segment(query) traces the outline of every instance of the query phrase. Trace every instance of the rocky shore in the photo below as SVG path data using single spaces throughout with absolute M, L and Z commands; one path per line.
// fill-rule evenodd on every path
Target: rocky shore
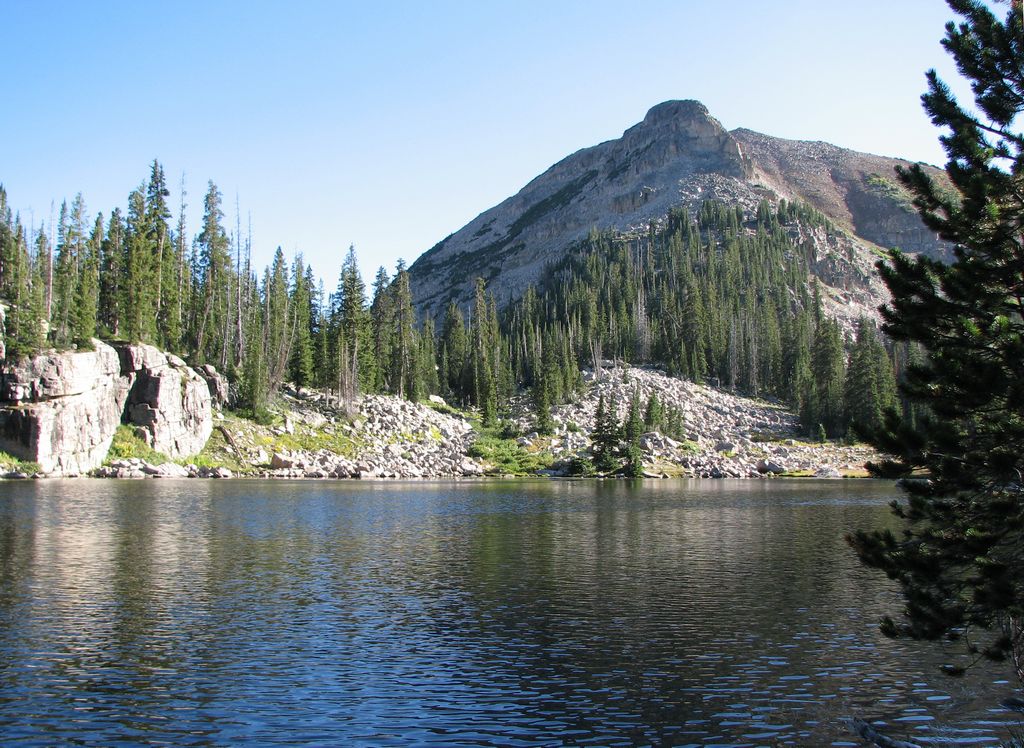
M 650 430 L 639 438 L 645 477 L 753 478 L 782 474 L 833 478 L 864 475 L 864 463 L 879 456 L 866 447 L 801 442 L 797 418 L 780 404 L 747 398 L 671 377 L 657 370 L 622 366 L 584 373 L 584 387 L 572 403 L 553 408 L 554 433 L 544 436 L 533 431 L 536 418 L 529 396 L 514 397 L 503 438 L 487 435 L 504 452 L 526 458 L 510 463 L 531 466 L 517 470 L 473 447 L 481 435 L 470 413 L 459 412 L 437 397 L 417 404 L 396 397 L 371 395 L 343 403 L 325 392 L 285 386 L 275 401 L 271 417 L 261 424 L 220 408 L 227 396 L 226 382 L 210 366 L 194 370 L 179 359 L 149 346 L 127 345 L 112 347 L 97 341 L 94 351 L 52 354 L 4 371 L 0 403 L 0 448 L 22 461 L 0 465 L 0 476 L 8 478 L 90 476 L 113 478 L 455 478 L 537 471 L 550 476 L 568 476 L 589 453 L 598 399 L 615 404 L 622 421 L 634 392 L 644 402 L 655 393 L 663 406 L 680 412 L 684 433 L 665 434 Z M 130 446 L 111 449 L 117 429 L 126 430 Z

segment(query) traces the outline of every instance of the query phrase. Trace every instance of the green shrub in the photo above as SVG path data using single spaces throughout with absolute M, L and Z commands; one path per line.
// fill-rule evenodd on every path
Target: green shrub
M 568 470 L 571 475 L 582 477 L 592 477 L 596 475 L 596 470 L 592 460 L 587 455 L 576 455 L 568 462 Z
M 488 474 L 529 475 L 550 467 L 552 458 L 549 452 L 530 452 L 515 442 L 492 434 L 481 434 L 468 450 L 470 456 L 489 464 Z
M 137 458 L 154 465 L 169 462 L 169 457 L 153 449 L 141 438 L 137 434 L 133 427 L 122 424 L 117 427 L 111 446 L 104 464 L 108 464 L 116 460 Z
M 440 403 L 428 400 L 423 403 L 436 412 L 458 418 L 463 417 L 463 413 L 446 403 Z

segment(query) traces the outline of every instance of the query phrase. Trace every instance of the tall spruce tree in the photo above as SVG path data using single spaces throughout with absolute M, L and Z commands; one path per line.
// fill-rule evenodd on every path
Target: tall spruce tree
M 398 395 L 414 401 L 419 399 L 422 393 L 417 374 L 416 355 L 418 344 L 415 323 L 415 312 L 413 308 L 409 276 L 404 261 L 399 260 L 393 287 L 394 331 L 393 339 L 394 343 L 391 365 L 392 373 L 391 379 Z
M 99 264 L 104 232 L 102 215 L 97 215 L 93 231 L 83 248 L 72 316 L 72 339 L 79 347 L 92 348 L 92 340 L 97 331 L 97 318 L 99 299 Z
M 490 314 L 485 280 L 477 277 L 474 297 L 473 312 L 470 329 L 470 363 L 473 398 L 474 404 L 481 409 L 483 425 L 492 425 L 498 420 L 498 378 L 495 365 L 495 339 L 497 332 L 493 326 L 493 318 Z
M 455 302 L 451 301 L 448 306 L 441 333 L 440 354 L 443 365 L 440 373 L 446 394 L 453 396 L 458 402 L 466 403 L 471 388 L 467 386 L 467 376 L 469 343 L 463 313 Z
M 843 392 L 845 373 L 845 365 L 843 339 L 838 324 L 832 319 L 822 319 L 818 326 L 812 353 L 812 367 L 814 383 L 813 408 L 812 422 L 807 424 L 813 431 L 819 424 L 830 438 L 842 436 L 845 431 Z
M 147 237 L 152 257 L 152 272 L 155 284 L 152 294 L 152 307 L 155 319 L 154 339 L 163 347 L 177 347 L 180 331 L 177 322 L 177 263 L 169 223 L 171 212 L 167 202 L 169 195 L 162 166 L 154 159 L 151 166 L 150 178 L 146 186 L 145 208 Z
M 286 377 L 288 362 L 290 358 L 293 335 L 289 293 L 288 270 L 282 249 L 277 247 L 264 290 L 266 313 L 264 322 L 266 343 L 266 362 L 268 389 L 272 390 L 278 387 Z
M 335 298 L 335 309 L 332 321 L 333 350 L 333 365 L 338 391 L 346 401 L 352 401 L 359 392 L 376 390 L 378 383 L 373 347 L 369 339 L 370 323 L 366 306 L 365 286 L 359 271 L 354 247 L 350 246 L 343 261 Z M 380 330 L 390 340 L 390 330 L 386 329 L 392 317 L 390 300 L 380 298 L 377 310 L 381 315 Z M 388 293 L 386 284 L 381 292 Z
M 394 319 L 395 315 L 393 295 L 390 291 L 391 281 L 385 268 L 381 266 L 377 271 L 373 285 L 373 296 L 370 311 L 373 340 L 373 358 L 375 362 L 373 391 L 378 392 L 391 391 L 391 368 L 388 363 L 392 360 L 392 351 L 394 343 Z
M 119 209 L 115 208 L 112 212 L 101 247 L 100 260 L 99 315 L 99 325 L 103 335 L 115 338 L 120 336 L 122 329 L 123 312 L 125 299 L 122 288 L 124 281 L 125 238 L 123 218 Z
M 28 249 L 26 233 L 18 218 L 12 218 L 2 186 L 0 186 L 0 302 L 6 306 L 3 322 L 0 326 L 0 333 L 3 337 L 0 357 L 15 360 L 31 356 L 39 352 L 43 342 L 41 282 L 33 270 L 33 263 Z
M 929 415 L 910 425 L 892 413 L 875 443 L 896 458 L 875 468 L 883 475 L 905 475 L 916 470 L 929 479 L 906 482 L 907 501 L 896 508 L 904 523 L 903 533 L 859 532 L 848 538 L 865 564 L 881 569 L 899 582 L 908 603 L 901 620 L 885 619 L 885 632 L 925 639 L 961 639 L 970 651 L 997 660 L 1010 659 L 1018 677 L 1024 681 L 1024 367 L 1024 320 L 1022 314 L 1024 255 L 1024 134 L 1013 127 L 1024 106 L 1024 27 L 1020 3 L 1013 3 L 1002 21 L 977 0 L 947 0 L 961 21 L 947 24 L 943 45 L 972 86 L 975 109 L 963 108 L 933 70 L 927 73 L 928 89 L 921 101 L 935 124 L 947 130 L 940 138 L 948 157 L 946 173 L 954 191 L 930 178 L 919 165 L 899 172 L 926 224 L 955 245 L 955 260 L 949 264 L 894 252 L 879 266 L 893 299 L 883 311 L 885 332 L 894 339 L 919 344 L 927 356 L 907 369 L 901 392 L 908 401 L 925 406 Z
M 61 207 L 58 228 L 57 254 L 53 270 L 53 308 L 51 320 L 54 344 L 59 348 L 68 346 L 73 340 L 73 312 L 81 268 L 81 261 L 85 252 L 86 232 L 85 204 L 80 192 L 75 198 L 70 209 L 63 203 Z
M 129 194 L 125 238 L 125 279 L 123 285 L 124 298 L 123 302 L 124 316 L 123 334 L 130 341 L 156 342 L 156 299 L 157 273 L 156 258 L 145 205 L 145 185 Z
M 599 397 L 595 413 L 594 426 L 591 435 L 591 450 L 594 466 L 599 472 L 608 473 L 618 469 L 619 465 L 616 455 L 620 440 L 620 431 L 617 416 L 617 406 L 614 398 L 606 405 L 603 393 Z
M 229 349 L 228 342 L 224 333 L 229 323 L 231 283 L 231 261 L 229 240 L 222 224 L 221 195 L 215 184 L 210 180 L 204 200 L 204 212 L 202 229 L 196 241 L 198 248 L 198 267 L 197 310 L 194 357 L 197 363 L 212 363 L 223 370 L 227 366 Z
M 299 254 L 294 259 L 291 270 L 291 275 L 292 343 L 291 355 L 288 365 L 288 377 L 298 386 L 310 386 L 313 380 L 314 352 L 313 340 L 315 312 L 312 295 L 312 291 L 308 269 L 304 262 L 303 256 Z
M 863 317 L 858 323 L 856 337 L 851 350 L 846 375 L 844 397 L 848 420 L 858 434 L 870 434 L 882 426 L 884 413 L 889 409 L 897 407 L 896 383 L 890 358 L 873 324 Z

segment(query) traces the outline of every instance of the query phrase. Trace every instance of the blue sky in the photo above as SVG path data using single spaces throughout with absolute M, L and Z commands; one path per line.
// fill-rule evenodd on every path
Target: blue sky
M 706 0 L 454 2 L 55 2 L 7 0 L 4 4 L 4 114 L 0 119 L 0 181 L 26 224 L 50 221 L 51 207 L 82 192 L 91 215 L 125 205 L 128 193 L 145 179 L 153 157 L 164 165 L 177 207 L 179 182 L 185 173 L 190 234 L 198 231 L 202 196 L 211 178 L 222 190 L 228 226 L 234 230 L 236 195 L 244 231 L 251 218 L 255 260 L 264 265 L 279 244 L 289 256 L 300 250 L 331 287 L 346 247 L 355 244 L 363 274 L 415 257 L 571 152 L 617 136 L 666 99 L 697 98 L 728 128 L 745 127 L 781 137 L 829 141 L 853 149 L 942 164 L 937 133 L 919 107 L 925 69 L 935 66 L 948 81 L 956 76 L 939 42 L 951 13 L 940 0 L 786 0 L 782 2 Z

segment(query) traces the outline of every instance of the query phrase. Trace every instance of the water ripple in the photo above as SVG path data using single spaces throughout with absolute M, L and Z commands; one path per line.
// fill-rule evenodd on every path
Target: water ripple
M 934 669 L 952 654 L 881 638 L 874 621 L 898 602 L 889 584 L 857 566 L 841 537 L 847 529 L 882 525 L 892 487 L 878 483 L 752 482 L 283 483 L 175 481 L 121 482 L 49 481 L 5 486 L 0 506 L 0 734 L 4 745 L 272 744 L 421 745 L 854 745 L 839 721 L 850 714 L 873 720 L 890 734 L 923 743 L 995 744 L 1017 721 L 994 706 L 1009 687 L 980 669 L 957 681 L 943 680 Z

